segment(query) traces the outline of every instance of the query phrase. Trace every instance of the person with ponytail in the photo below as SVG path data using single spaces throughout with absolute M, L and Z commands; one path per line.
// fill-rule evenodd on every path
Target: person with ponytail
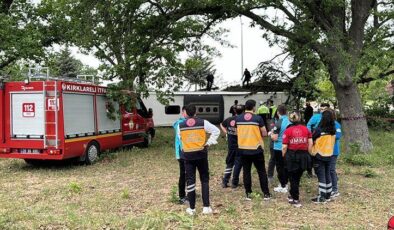
M 312 149 L 313 142 L 312 139 L 312 134 L 306 126 L 300 124 L 301 118 L 299 112 L 294 112 L 289 115 L 289 119 L 292 124 L 288 126 L 283 135 L 282 153 L 284 157 L 290 183 L 290 194 L 288 200 L 290 204 L 296 207 L 301 207 L 299 196 L 299 188 L 300 182 L 303 172 L 309 168 L 311 164 L 310 156 L 309 155 Z
M 322 118 L 320 123 L 315 131 L 312 136 L 314 144 L 312 150 L 312 156 L 314 156 L 313 162 L 313 166 L 317 175 L 319 184 L 319 193 L 317 197 L 311 200 L 315 203 L 324 203 L 331 200 L 332 184 L 331 176 L 330 171 L 330 165 L 332 156 L 334 151 L 334 147 L 336 135 L 335 122 L 334 114 L 329 110 L 327 110 L 322 113 Z

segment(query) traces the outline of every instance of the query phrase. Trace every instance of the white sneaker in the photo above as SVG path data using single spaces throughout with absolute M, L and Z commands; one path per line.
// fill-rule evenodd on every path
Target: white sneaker
M 210 207 L 203 207 L 203 209 L 202 213 L 205 214 L 212 214 L 213 212 L 212 208 Z
M 332 193 L 331 191 L 331 197 L 334 198 L 339 196 L 341 194 L 337 191 L 333 191 Z
M 276 192 L 283 193 L 287 193 L 288 192 L 287 185 L 284 187 L 283 187 L 280 185 L 277 186 L 279 187 L 275 187 L 274 190 Z
M 195 209 L 187 208 L 186 211 L 186 213 L 192 216 L 195 215 L 196 211 Z

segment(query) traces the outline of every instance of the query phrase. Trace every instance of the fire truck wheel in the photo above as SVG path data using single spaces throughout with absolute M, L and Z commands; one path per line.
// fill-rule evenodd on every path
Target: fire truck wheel
M 42 160 L 28 159 L 24 159 L 27 164 L 34 166 L 40 166 L 44 165 L 44 161 Z
M 144 142 L 142 143 L 142 147 L 146 148 L 150 146 L 152 142 L 152 136 L 153 138 L 151 131 L 148 131 L 146 134 L 145 138 L 144 136 Z
M 93 142 L 91 142 L 88 146 L 86 150 L 85 157 L 85 162 L 87 165 L 91 165 L 92 164 L 96 161 L 97 161 L 99 154 L 99 148 L 97 143 Z

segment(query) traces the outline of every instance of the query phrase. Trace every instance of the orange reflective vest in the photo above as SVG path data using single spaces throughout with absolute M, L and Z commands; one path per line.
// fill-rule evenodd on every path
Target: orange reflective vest
M 333 155 L 334 148 L 335 142 L 335 135 L 326 134 L 322 133 L 322 135 L 318 138 L 316 140 L 313 146 L 312 151 L 312 155 L 314 156 L 318 153 L 323 157 L 329 157 Z
M 257 150 L 260 146 L 263 150 L 264 148 L 264 144 L 263 139 L 260 128 L 260 121 L 262 118 L 249 112 L 237 116 L 236 120 L 237 132 L 238 147 L 239 149 L 248 150 Z
M 180 138 L 182 145 L 182 157 L 185 159 L 194 159 L 203 158 L 206 153 L 205 149 L 206 137 L 206 133 L 204 127 L 204 120 L 197 118 L 189 118 L 179 124 L 180 134 Z

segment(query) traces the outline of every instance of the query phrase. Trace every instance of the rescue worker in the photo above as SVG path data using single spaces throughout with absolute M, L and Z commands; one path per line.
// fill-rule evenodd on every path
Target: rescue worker
M 270 145 L 270 157 L 268 165 L 268 180 L 271 185 L 273 181 L 274 172 L 276 163 L 275 162 L 275 156 L 274 145 L 274 141 L 270 138 L 269 137 Z M 270 123 L 268 136 L 270 137 L 272 133 L 275 126 L 275 124 L 279 119 L 279 118 L 276 112 L 274 119 L 270 119 Z
M 289 119 L 292 124 L 288 126 L 283 135 L 282 153 L 285 158 L 290 184 L 290 194 L 288 200 L 290 204 L 296 207 L 301 207 L 301 204 L 299 200 L 299 187 L 301 178 L 303 173 L 311 164 L 310 156 L 309 156 L 312 149 L 313 142 L 312 139 L 312 133 L 308 130 L 306 126 L 301 125 L 301 117 L 299 113 L 294 112 L 289 115 Z
M 178 127 L 180 123 L 186 120 L 186 115 L 185 106 L 183 106 L 182 109 L 182 114 L 180 118 L 173 124 L 173 127 L 175 131 L 175 156 L 179 164 L 179 173 L 178 188 L 179 200 L 179 204 L 183 204 L 187 203 L 187 199 L 185 190 L 186 186 L 185 168 L 184 159 L 181 158 L 181 152 L 182 148 L 180 138 L 179 139 Z
M 236 114 L 236 109 L 235 109 L 238 104 L 238 100 L 235 100 L 234 103 L 235 104 L 231 106 L 229 112 L 230 114 L 231 112 L 232 116 L 235 116 Z
M 239 176 L 242 166 L 241 160 L 238 152 L 237 135 L 235 121 L 236 116 L 232 116 L 223 121 L 220 125 L 223 132 L 227 135 L 228 149 L 228 154 L 226 158 L 226 167 L 224 173 L 222 184 L 222 188 L 227 188 L 232 173 L 233 171 L 233 175 L 231 187 L 234 188 L 238 187 L 239 181 Z M 244 111 L 244 105 L 238 105 L 235 107 L 237 115 L 241 115 Z
M 259 179 L 261 189 L 264 195 L 263 199 L 268 201 L 271 197 L 268 186 L 268 182 L 264 160 L 264 149 L 263 136 L 267 136 L 265 125 L 261 117 L 254 114 L 256 105 L 256 101 L 252 100 L 248 100 L 245 104 L 245 112 L 242 114 L 236 117 L 236 122 L 238 146 L 238 150 L 241 156 L 243 171 L 243 178 L 246 195 L 246 200 L 251 200 L 252 186 L 251 171 L 252 163 L 256 167 Z
M 330 108 L 330 105 L 327 103 L 322 103 L 317 113 L 313 115 L 307 124 L 307 128 L 313 133 L 319 124 L 321 120 L 321 113 Z M 309 178 L 312 178 L 313 174 L 312 172 L 312 168 L 310 168 L 307 170 Z M 313 161 L 313 158 L 312 159 Z
M 330 164 L 334 149 L 336 129 L 335 131 L 335 121 L 334 116 L 331 111 L 327 110 L 322 113 L 322 117 L 319 125 L 316 129 L 312 136 L 314 143 L 312 151 L 312 155 L 314 156 L 313 162 L 313 166 L 317 175 L 319 184 L 319 193 L 317 197 L 311 200 L 315 203 L 325 203 L 326 201 L 330 201 L 332 189 L 332 184 L 330 172 Z
M 257 115 L 261 116 L 263 119 L 265 126 L 266 124 L 266 128 L 268 131 L 268 123 L 267 121 L 269 117 L 269 108 L 262 102 L 264 101 L 260 101 L 260 106 L 257 110 Z
M 187 185 L 186 190 L 190 206 L 190 207 L 186 209 L 187 214 L 192 215 L 196 214 L 195 207 L 195 203 L 196 195 L 195 191 L 196 179 L 196 169 L 199 171 L 202 190 L 203 210 L 202 214 L 212 214 L 212 208 L 210 207 L 209 192 L 209 178 L 208 155 L 208 147 L 212 145 L 217 144 L 217 140 L 220 134 L 220 130 L 208 121 L 197 117 L 195 117 L 196 111 L 196 106 L 191 104 L 190 104 L 185 107 L 187 119 L 179 124 L 179 131 L 182 148 L 181 157 L 185 160 L 186 180 Z M 210 133 L 210 136 L 206 142 L 206 133 Z
M 241 79 L 241 80 L 244 79 L 242 83 L 242 87 L 244 87 L 246 81 L 246 85 L 249 86 L 250 82 L 252 77 L 251 74 L 247 68 L 246 67 L 243 75 Z
M 307 102 L 306 105 L 304 113 L 305 124 L 309 124 L 308 123 L 310 119 L 313 115 L 313 109 L 310 104 L 311 103 Z
M 328 103 L 322 103 L 320 106 L 319 111 L 315 114 L 312 116 L 307 124 L 307 128 L 313 133 L 315 129 L 316 129 L 319 124 L 322 117 L 322 112 L 323 112 L 331 107 L 330 106 Z
M 330 172 L 332 183 L 332 188 L 331 197 L 334 198 L 339 196 L 340 194 L 338 189 L 338 185 L 337 180 L 338 182 L 338 177 L 336 171 L 336 166 L 337 160 L 340 154 L 340 138 L 342 137 L 341 126 L 341 125 L 336 119 L 335 111 L 331 110 L 330 111 L 334 114 L 335 122 L 335 126 L 336 132 L 334 148 L 333 155 L 331 158 L 330 167 Z
M 211 91 L 213 85 L 214 79 L 214 77 L 212 73 L 209 73 L 206 78 L 207 82 L 207 91 Z
M 271 133 L 271 138 L 274 142 L 274 149 L 275 161 L 278 177 L 280 184 L 274 190 L 275 192 L 286 193 L 288 192 L 288 187 L 287 185 L 288 181 L 288 177 L 284 158 L 282 155 L 282 140 L 283 134 L 286 129 L 291 123 L 288 118 L 287 114 L 287 110 L 285 105 L 279 105 L 277 112 L 279 119 Z
M 273 119 L 275 116 L 277 112 L 277 109 L 276 104 L 275 106 L 273 100 L 269 100 L 269 104 L 270 104 L 269 108 L 270 112 L 270 119 Z

